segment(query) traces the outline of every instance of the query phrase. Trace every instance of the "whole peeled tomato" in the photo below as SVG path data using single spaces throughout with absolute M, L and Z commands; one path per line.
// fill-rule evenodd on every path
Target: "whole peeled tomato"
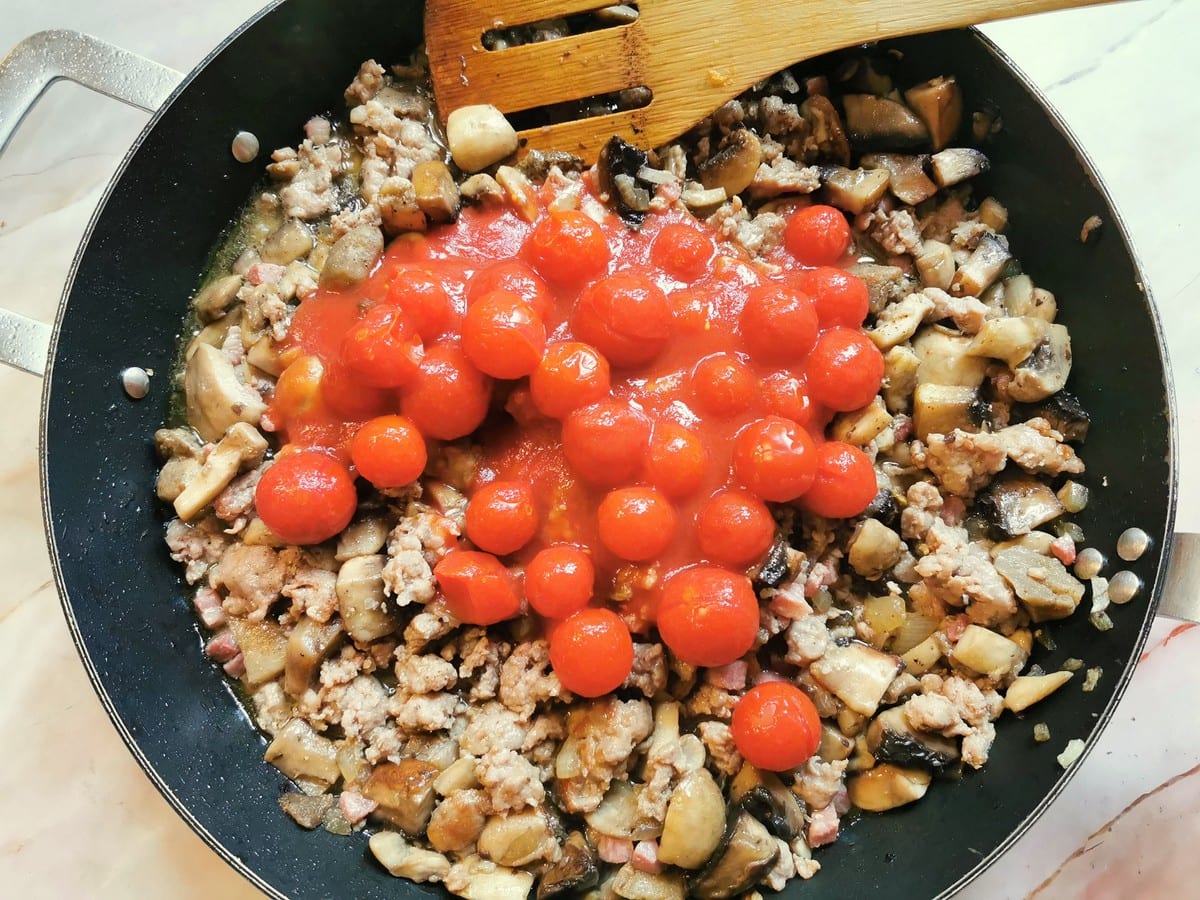
M 638 366 L 653 360 L 667 345 L 673 329 L 673 315 L 671 305 L 663 292 L 648 276 L 628 271 L 622 271 L 601 279 L 585 288 L 576 303 L 571 320 L 572 328 L 577 338 L 594 346 L 616 367 Z
M 476 551 L 457 551 L 447 554 L 435 567 L 433 573 L 448 608 L 454 617 L 463 622 L 474 625 L 487 626 L 512 618 L 521 611 L 521 598 L 516 578 L 493 554 Z
M 353 477 L 344 465 L 322 452 L 311 450 L 292 450 L 281 453 L 262 476 L 255 490 L 255 508 L 263 523 L 279 538 L 288 544 L 303 545 L 318 544 L 335 536 L 347 527 L 357 507 L 357 496 Z
M 403 413 L 428 437 L 440 440 L 451 440 L 466 436 L 479 427 L 486 417 L 491 399 L 492 380 L 476 368 L 457 345 L 439 344 L 429 348 L 421 362 L 419 373 L 413 385 L 404 392 L 401 405 Z
M 466 536 L 479 548 L 501 556 L 517 551 L 532 539 L 538 529 L 539 519 L 533 491 L 529 484 L 517 481 L 493 481 L 477 489 L 468 502 L 465 516 Z
M 722 568 L 702 565 L 682 570 L 670 576 L 662 588 L 656 619 L 661 638 L 677 657 L 692 665 L 708 667 L 723 666 L 738 660 L 753 647 L 759 629 L 759 607 L 751 582 L 747 577 Z
M 733 712 L 731 727 L 735 745 L 744 758 L 757 768 L 772 771 L 787 771 L 801 765 L 816 753 L 821 740 L 821 724 L 819 715 L 811 699 L 799 688 L 786 682 L 772 681 L 757 685 L 740 698 Z
M 552 667 L 564 686 L 573 693 L 588 698 L 601 696 L 619 688 L 631 672 L 634 656 L 634 648 L 629 629 L 618 615 L 608 609 L 588 608 L 575 613 L 552 629 L 549 644 L 549 653 Z
M 650 434 L 650 424 L 644 414 L 624 401 L 606 400 L 573 411 L 564 422 L 562 434 L 563 454 L 575 473 L 585 480 L 598 485 L 613 486 L 633 479 L 643 466 Z
M 821 334 L 807 361 L 807 382 L 812 398 L 827 408 L 837 411 L 851 411 L 859 409 L 871 402 L 880 389 L 884 373 L 884 361 L 882 355 L 873 342 L 861 331 L 845 328 L 832 328 Z
M 795 422 L 778 416 L 768 416 L 747 424 L 735 437 L 733 453 L 733 469 L 736 479 L 754 494 L 765 500 L 784 502 L 796 499 L 809 489 L 815 477 L 816 467 L 815 443 L 807 431 Z
M 860 449 L 844 442 L 830 441 L 818 447 L 816 475 L 812 485 L 802 498 L 801 503 L 805 508 L 828 518 L 849 518 L 861 514 L 870 504 L 878 493 L 876 474 L 870 458 Z

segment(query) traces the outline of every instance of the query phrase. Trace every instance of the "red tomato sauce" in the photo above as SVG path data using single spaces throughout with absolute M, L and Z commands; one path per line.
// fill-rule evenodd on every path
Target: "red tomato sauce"
M 550 214 L 550 188 L 541 189 L 539 222 L 527 223 L 511 208 L 465 208 L 456 223 L 394 240 L 371 278 L 345 292 L 319 290 L 305 299 L 295 314 L 283 360 L 289 364 L 266 419 L 288 444 L 324 450 L 350 465 L 350 441 L 363 423 L 380 415 L 407 415 L 425 435 L 473 435 L 485 451 L 472 492 L 494 482 L 516 482 L 531 488 L 537 522 L 531 540 L 502 558 L 518 574 L 542 548 L 571 543 L 590 553 L 595 572 L 594 606 L 612 605 L 633 633 L 649 631 L 661 586 L 671 574 L 703 562 L 744 573 L 765 555 L 761 498 L 803 504 L 833 410 L 850 408 L 837 393 L 839 383 L 875 396 L 883 361 L 859 329 L 867 311 L 866 289 L 858 279 L 801 263 L 814 257 L 793 241 L 818 241 L 821 260 L 846 264 L 849 232 L 840 213 L 829 210 L 842 227 L 813 238 L 811 224 L 789 230 L 783 247 L 757 262 L 680 209 L 650 214 L 636 232 L 609 213 L 597 224 L 582 213 Z M 373 307 L 398 301 L 388 288 L 401 272 L 431 278 L 442 286 L 451 310 L 438 312 L 451 325 L 433 339 L 392 321 L 387 353 L 413 353 L 421 371 L 409 377 L 402 364 L 388 369 L 389 387 L 371 387 L 347 364 L 346 343 Z M 555 398 L 531 394 L 529 376 L 490 378 L 485 372 L 529 372 L 550 345 L 583 340 L 607 360 L 609 371 L 596 371 L 593 357 L 572 357 L 588 368 L 589 387 L 547 379 Z M 821 473 L 822 490 L 846 493 L 836 508 L 862 511 L 876 491 L 852 465 L 859 481 L 841 486 L 838 473 Z M 811 399 L 809 353 L 834 368 L 817 373 L 826 403 Z M 705 555 L 702 544 L 712 550 L 728 545 L 744 558 L 740 564 Z M 444 358 L 442 381 L 430 386 L 429 359 Z M 747 436 L 769 433 L 785 443 L 755 445 Z M 573 390 L 590 405 L 609 383 L 598 406 L 573 407 Z M 732 490 L 709 515 L 702 514 L 716 493 Z M 372 365 L 371 352 L 354 352 L 352 365 Z M 601 507 L 611 490 L 637 491 Z M 470 317 L 476 304 L 490 309 L 485 322 Z M 518 346 L 508 328 L 517 318 L 523 323 Z M 502 357 L 508 347 L 519 347 L 521 359 Z M 783 483 L 785 497 L 762 486 Z M 658 551 L 643 559 L 640 546 Z

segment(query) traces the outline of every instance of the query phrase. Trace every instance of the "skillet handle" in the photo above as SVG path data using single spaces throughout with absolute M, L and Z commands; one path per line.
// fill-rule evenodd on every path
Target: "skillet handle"
M 0 62 L 0 154 L 4 150 L 25 116 L 52 83 L 65 78 L 97 92 L 150 112 L 162 106 L 183 78 L 181 73 L 86 34 L 63 30 L 38 32 L 22 41 Z M 0 362 L 39 376 L 44 375 L 52 334 L 48 325 L 0 308 Z
M 1174 537 L 1171 555 L 1167 568 L 1166 579 L 1158 614 L 1200 624 L 1200 533 L 1176 533 Z

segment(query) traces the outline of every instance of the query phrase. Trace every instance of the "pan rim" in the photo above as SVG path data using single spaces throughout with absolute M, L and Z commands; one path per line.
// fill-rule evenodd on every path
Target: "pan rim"
M 47 449 L 50 398 L 53 385 L 59 337 L 80 266 L 112 194 L 143 144 L 178 97 L 190 88 L 197 76 L 243 34 L 287 1 L 273 0 L 238 26 L 190 70 L 160 108 L 151 117 L 122 158 L 85 227 L 68 272 L 53 323 L 39 417 L 39 475 L 44 535 L 60 602 L 74 646 L 93 689 L 121 739 L 139 767 L 177 815 L 229 866 L 265 895 L 284 900 L 289 896 L 268 882 L 199 821 L 141 749 L 101 679 L 78 624 L 67 587 L 52 524 Z M 1067 140 L 1083 171 L 1107 205 L 1116 232 L 1128 253 L 1151 325 L 1162 368 L 1168 451 L 1167 505 L 1160 565 L 1156 569 L 1137 637 L 1112 694 L 1090 733 L 1098 738 L 1108 726 L 1128 686 L 1148 636 L 1148 627 L 1158 609 L 1172 552 L 1178 497 L 1178 424 L 1174 381 L 1162 320 L 1145 277 L 1143 263 L 1119 209 L 1086 150 L 1056 108 L 1026 73 L 986 34 L 974 27 L 965 30 L 1007 70 L 1038 106 L 1054 128 Z M 1049 791 L 998 845 L 955 881 L 935 896 L 940 900 L 956 894 L 1007 853 L 1059 796 L 1092 751 L 1097 740 L 1089 740 L 1079 760 L 1060 775 Z

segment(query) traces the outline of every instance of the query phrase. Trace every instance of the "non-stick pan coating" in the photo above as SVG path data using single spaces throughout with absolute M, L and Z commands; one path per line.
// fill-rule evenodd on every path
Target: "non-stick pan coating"
M 257 133 L 265 150 L 295 143 L 305 120 L 315 112 L 343 112 L 342 92 L 362 60 L 402 61 L 421 37 L 420 5 L 396 0 L 364 0 L 349 7 L 324 0 L 290 0 L 254 22 L 210 58 L 141 137 L 93 222 L 62 309 L 44 409 L 44 491 L 55 566 L 67 615 L 98 692 L 142 765 L 181 814 L 230 861 L 267 891 L 294 897 L 414 897 L 438 892 L 393 879 L 369 860 L 365 838 L 303 832 L 281 813 L 276 801 L 287 781 L 262 759 L 263 746 L 218 670 L 205 660 L 185 587 L 163 544 L 164 512 L 153 493 L 156 465 L 150 436 L 165 418 L 170 367 L 185 307 L 215 239 L 245 201 L 262 168 L 235 163 L 228 142 L 239 129 Z M 1113 210 L 1059 127 L 980 36 L 964 31 L 897 41 L 910 79 L 957 73 L 972 109 L 989 100 L 1003 112 L 1004 129 L 988 151 L 994 165 L 985 185 L 1009 208 L 1014 252 L 1038 283 L 1054 290 L 1073 338 L 1075 363 L 1071 386 L 1094 416 L 1084 452 L 1094 501 L 1080 520 L 1089 542 L 1110 553 L 1119 531 L 1136 523 L 1154 536 L 1154 548 L 1134 567 L 1148 587 L 1139 600 L 1112 613 L 1118 627 L 1101 635 L 1081 615 L 1052 628 L 1059 650 L 1034 656 L 1050 671 L 1071 655 L 1106 669 L 1097 691 L 1062 690 L 1021 721 L 1005 717 L 988 768 L 955 784 L 936 784 L 920 804 L 845 826 L 838 844 L 817 852 L 824 869 L 814 881 L 793 884 L 787 895 L 806 898 L 859 896 L 932 897 L 961 882 L 1049 801 L 1064 777 L 1053 758 L 1070 738 L 1087 738 L 1106 721 L 1143 642 L 1151 594 L 1174 517 L 1169 391 L 1155 318 Z M 120 391 L 116 373 L 134 363 L 158 372 L 150 399 L 133 404 Z M 1106 222 L 1099 241 L 1084 246 L 1077 235 L 1084 220 L 1095 213 Z M 1032 741 L 1033 722 L 1049 722 L 1054 739 L 1043 746 Z

